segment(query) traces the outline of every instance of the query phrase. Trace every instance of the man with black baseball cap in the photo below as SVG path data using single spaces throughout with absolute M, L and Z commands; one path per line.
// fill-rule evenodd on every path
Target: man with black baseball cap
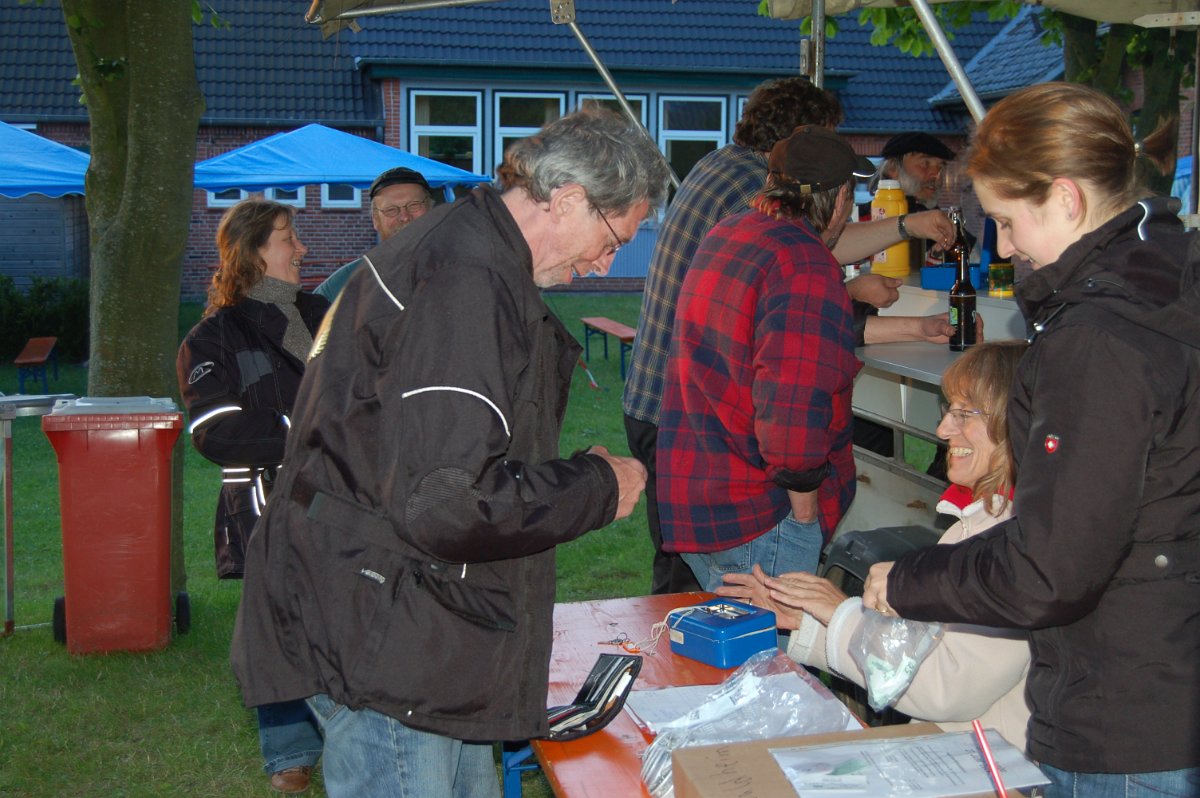
M 745 211 L 720 221 L 700 244 L 683 279 L 665 377 L 657 440 L 657 495 L 664 550 L 681 554 L 704 590 L 720 588 L 724 572 L 749 573 L 756 563 L 773 576 L 795 571 L 815 571 L 820 552 L 853 498 L 855 470 L 852 449 L 851 391 L 858 369 L 855 315 L 839 263 L 832 251 L 852 212 L 855 180 L 873 173 L 873 166 L 827 127 L 809 125 L 776 143 L 768 156 L 768 182 Z M 945 340 L 950 328 L 944 317 L 868 317 L 865 340 L 874 342 L 882 329 L 890 340 Z
M 434 203 L 431 188 L 425 177 L 415 170 L 405 167 L 395 167 L 380 174 L 373 182 L 368 191 L 371 207 L 371 223 L 383 242 L 432 208 Z M 360 263 L 362 259 L 355 259 L 333 273 L 315 289 L 315 293 L 323 295 L 332 302 Z
M 945 144 L 930 134 L 917 131 L 899 133 L 886 143 L 881 154 L 884 159 L 878 172 L 882 178 L 898 180 L 908 200 L 910 212 L 919 207 L 934 208 L 941 174 L 946 163 L 953 160 L 956 155 Z

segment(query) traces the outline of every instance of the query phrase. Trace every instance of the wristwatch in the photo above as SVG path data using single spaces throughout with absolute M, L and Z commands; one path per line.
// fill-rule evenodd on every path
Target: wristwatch
M 907 214 L 902 214 L 897 217 L 897 228 L 900 235 L 904 240 L 911 240 L 915 238 L 907 229 L 905 222 Z

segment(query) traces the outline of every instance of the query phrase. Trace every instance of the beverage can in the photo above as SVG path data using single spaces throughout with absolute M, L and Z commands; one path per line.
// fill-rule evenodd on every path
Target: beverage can
M 880 180 L 871 207 L 871 219 L 876 220 L 900 216 L 908 212 L 907 201 L 898 181 L 894 180 Z M 903 240 L 898 243 L 876 254 L 872 260 L 872 272 L 890 277 L 902 277 L 910 274 L 910 241 Z

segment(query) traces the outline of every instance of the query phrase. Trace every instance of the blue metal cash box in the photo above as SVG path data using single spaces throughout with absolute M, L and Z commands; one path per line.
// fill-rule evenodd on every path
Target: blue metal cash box
M 667 622 L 671 651 L 719 668 L 737 667 L 757 652 L 778 647 L 775 613 L 754 606 L 727 599 L 719 598 L 669 613 Z

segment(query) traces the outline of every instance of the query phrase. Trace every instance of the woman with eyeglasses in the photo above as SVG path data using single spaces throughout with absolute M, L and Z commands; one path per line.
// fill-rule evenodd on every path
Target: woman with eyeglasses
M 1027 344 L 1022 341 L 996 341 L 977 345 L 955 360 L 943 375 L 942 390 L 948 401 L 936 433 L 948 444 L 948 477 L 951 483 L 936 509 L 959 519 L 942 537 L 940 543 L 955 543 L 987 530 L 1011 516 L 1014 473 L 1007 428 L 1007 407 L 1012 381 Z M 1023 750 L 1029 711 L 1024 700 L 1024 685 L 1030 657 L 1025 633 L 948 623 L 942 640 L 929 654 L 894 707 L 912 717 L 936 722 L 949 731 L 969 729 L 974 718 L 997 731 L 1013 745 Z M 718 594 L 747 600 L 775 612 L 779 629 L 792 630 L 787 654 L 797 661 L 838 675 L 864 687 L 867 679 L 851 655 L 851 646 L 867 611 L 859 597 L 849 597 L 829 580 L 806 573 L 789 573 L 773 579 L 756 567 L 754 574 L 729 574 Z

